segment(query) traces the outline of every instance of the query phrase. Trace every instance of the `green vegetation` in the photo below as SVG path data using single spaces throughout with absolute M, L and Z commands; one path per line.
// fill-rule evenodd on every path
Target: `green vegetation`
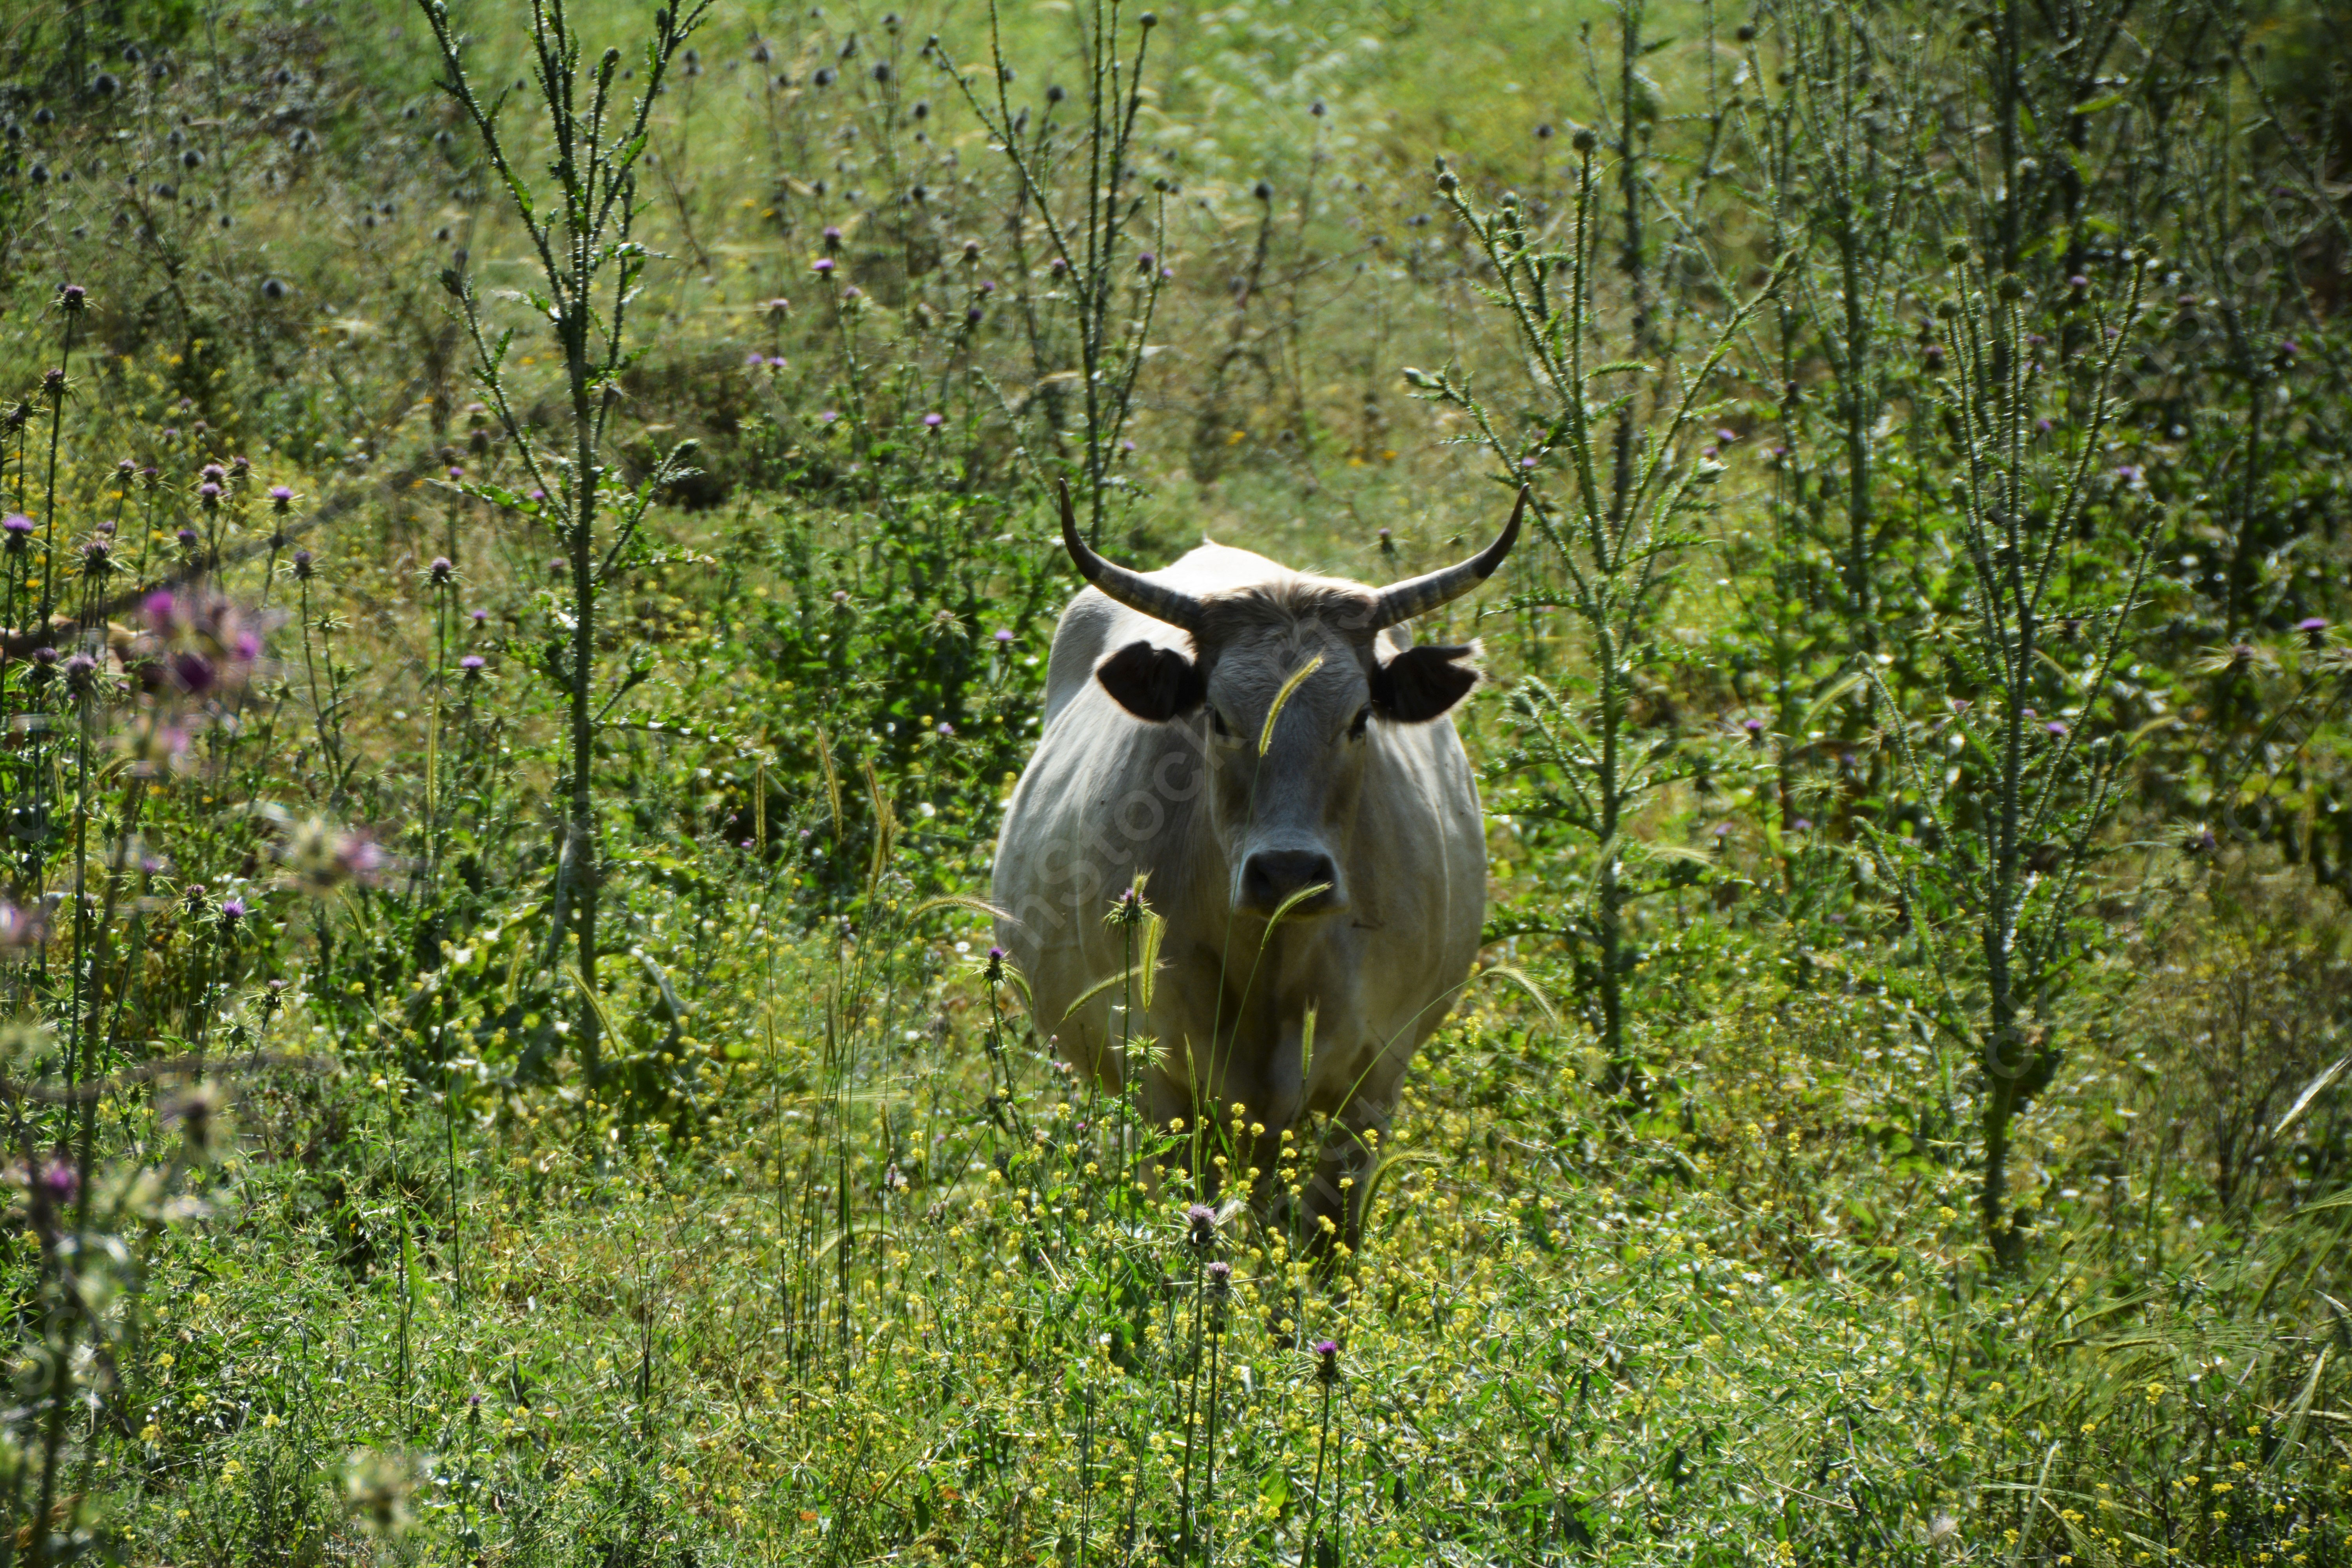
M 2352 1563 L 2352 640 L 2350 58 L 2340 8 L 2210 0 L 1935 6 L 1361 3 L 627 9 L 595 0 L 36 0 L 0 17 L 0 1045 L 11 1342 L 0 1426 L 0 1563 L 1917 1563 L 2335 1568 Z M 1363 1245 L 1322 1278 L 1271 1208 L 1197 1212 L 1178 1150 L 1239 1151 L 1261 1135 L 1246 1106 L 1171 1133 L 1057 1064 L 982 905 L 1001 806 L 1034 742 L 1053 619 L 1075 589 L 1053 502 L 1066 481 L 1107 555 L 1157 565 L 1206 535 L 1376 584 L 1461 557 L 1528 487 L 1529 528 L 1505 572 L 1415 635 L 1483 644 L 1491 686 L 1459 710 L 1486 803 L 1492 893 L 1483 964 L 1379 1142 Z M 1297 1185 L 1323 1129 L 1292 1128 L 1272 1182 Z

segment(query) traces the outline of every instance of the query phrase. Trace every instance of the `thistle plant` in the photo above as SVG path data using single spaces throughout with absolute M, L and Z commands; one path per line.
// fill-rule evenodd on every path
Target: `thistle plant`
M 1121 0 L 1089 0 L 1080 27 L 1084 75 L 1079 125 L 1066 129 L 1057 111 L 1063 89 L 1049 89 L 1043 112 L 1014 109 L 1000 12 L 992 0 L 990 8 L 990 80 L 979 80 L 935 38 L 929 49 L 1016 173 L 1020 200 L 1010 233 L 1023 276 L 1040 407 L 1051 422 L 1035 438 L 1060 439 L 1052 411 L 1076 381 L 1085 446 L 1076 464 L 1086 488 L 1088 540 L 1099 545 L 1108 500 L 1118 475 L 1154 312 L 1167 279 L 1165 201 L 1173 185 L 1162 176 L 1146 193 L 1134 162 L 1145 65 L 1158 15 L 1147 9 L 1138 16 L 1132 58 L 1123 58 Z M 1066 363 L 1069 348 L 1040 328 L 1035 304 L 1025 296 L 1031 267 L 1027 225 L 1037 226 L 1052 286 L 1045 301 L 1065 300 L 1076 364 Z M 1158 250 L 1141 248 L 1137 235 L 1148 210 Z M 1045 471 L 1031 451 L 1032 472 L 1042 480 Z M 1081 194 L 1072 200 L 1065 183 L 1077 181 Z
M 568 602 L 541 653 L 541 671 L 560 688 L 565 702 L 564 835 L 552 889 L 548 957 L 552 960 L 568 933 L 576 944 L 579 1059 L 591 1084 L 601 1081 L 598 918 L 604 873 L 594 770 L 597 735 L 620 700 L 651 671 L 635 659 L 613 681 L 602 679 L 599 608 L 608 585 L 636 564 L 642 528 L 655 494 L 681 475 L 692 443 L 681 443 L 633 489 L 614 484 L 607 472 L 606 435 L 621 374 L 630 361 L 629 310 L 652 255 L 633 235 L 642 207 L 635 168 L 647 145 L 652 112 L 673 59 L 706 17 L 710 1 L 656 10 L 633 100 L 618 82 L 623 53 L 614 47 L 583 69 L 583 46 L 565 0 L 534 0 L 531 14 L 534 85 L 551 149 L 551 209 L 544 212 L 499 123 L 510 94 L 502 89 L 486 102 L 466 71 L 464 44 L 444 0 L 418 0 L 440 49 L 444 90 L 461 110 L 527 233 L 541 283 L 526 292 L 532 310 L 549 322 L 562 354 L 569 440 L 557 446 L 519 414 L 506 363 L 516 332 L 488 324 L 474 279 L 457 265 L 442 273 L 476 353 L 476 376 L 532 485 L 548 498 L 547 513 L 564 551 Z M 467 490 L 517 510 L 541 510 L 503 488 L 473 483 Z
M 1463 409 L 1505 483 L 1525 486 L 1553 582 L 1522 590 L 1515 605 L 1557 615 L 1577 633 L 1590 668 L 1558 684 L 1523 676 L 1510 696 L 1521 730 L 1503 765 L 1526 784 L 1514 811 L 1565 830 L 1591 846 L 1591 875 L 1556 933 L 1575 944 L 1579 986 L 1613 1085 L 1637 1098 L 1643 1093 L 1628 1029 L 1627 982 L 1642 958 L 1628 931 L 1627 910 L 1637 899 L 1686 879 L 1694 852 L 1641 842 L 1629 831 L 1633 816 L 1663 789 L 1696 773 L 1698 764 L 1673 733 L 1643 733 L 1633 711 L 1636 698 L 1664 663 L 1658 638 L 1684 557 L 1699 541 L 1712 488 L 1726 469 L 1703 441 L 1726 356 L 1778 279 L 1707 323 L 1709 344 L 1688 356 L 1665 352 L 1666 338 L 1641 330 L 1634 340 L 1659 356 L 1599 360 L 1606 325 L 1598 305 L 1597 256 L 1603 230 L 1599 135 L 1578 132 L 1572 208 L 1561 245 L 1530 235 L 1522 203 L 1513 195 L 1482 212 L 1442 165 L 1437 187 L 1493 270 L 1493 297 L 1530 370 L 1532 401 L 1518 426 L 1501 424 L 1462 372 L 1404 372 L 1423 397 Z M 1544 499 L 1548 479 L 1565 486 L 1562 499 Z
M 2011 1206 L 2011 1136 L 2013 1119 L 2051 1081 L 2064 1053 L 2056 1003 L 2093 937 L 2083 927 L 2104 829 L 2121 799 L 2131 732 L 2116 725 L 2111 676 L 2130 643 L 2161 511 L 2135 489 L 2136 468 L 2105 468 L 2116 368 L 2135 340 L 2150 254 L 2123 251 L 2105 289 L 2070 287 L 2056 306 L 2083 330 L 2062 333 L 2046 366 L 2030 333 L 2027 288 L 2013 272 L 1990 276 L 1970 246 L 1949 245 L 1952 292 L 1936 307 L 1939 335 L 1953 369 L 1936 386 L 1947 437 L 1952 531 L 1965 563 L 1966 614 L 1951 628 L 1947 712 L 1927 722 L 1906 717 L 1873 663 L 1864 666 L 1921 818 L 1911 831 L 1871 825 L 1865 837 L 1879 868 L 1901 891 L 1932 982 L 1939 1026 L 1976 1055 L 1983 1148 L 1978 1205 L 1987 1245 L 2005 1268 L 2021 1263 L 2026 1241 Z
M 1756 156 L 1771 247 L 1797 258 L 1775 300 L 1755 378 L 1776 390 L 1783 457 L 1771 472 L 1773 521 L 1785 534 L 1773 552 L 1774 591 L 1762 606 L 1756 633 L 1785 649 L 1775 661 L 1786 681 L 1807 653 L 1821 658 L 1794 701 L 1811 703 L 1854 654 L 1875 655 L 1888 633 L 1882 602 L 1900 595 L 1904 575 L 1887 558 L 1908 509 L 1888 507 L 1888 442 L 1902 325 L 1895 310 L 1910 279 L 1915 234 L 1929 199 L 1919 190 L 1927 143 L 1918 126 L 1927 116 L 1928 77 L 1899 68 L 1895 53 L 1909 47 L 1860 13 L 1774 5 L 1763 13 L 1773 51 L 1769 62 L 1756 25 L 1739 29 L 1747 79 L 1760 79 L 1777 64 L 1786 90 L 1737 115 Z M 1814 582 L 1808 543 L 1834 563 L 1832 582 Z

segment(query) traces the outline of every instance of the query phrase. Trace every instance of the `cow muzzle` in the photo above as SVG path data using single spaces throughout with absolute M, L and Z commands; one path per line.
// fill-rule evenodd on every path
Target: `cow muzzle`
M 1312 848 L 1262 849 L 1248 855 L 1242 864 L 1235 903 L 1244 912 L 1269 917 L 1295 897 L 1308 889 L 1321 889 L 1292 905 L 1285 919 L 1337 912 L 1348 903 L 1338 866 L 1330 855 Z

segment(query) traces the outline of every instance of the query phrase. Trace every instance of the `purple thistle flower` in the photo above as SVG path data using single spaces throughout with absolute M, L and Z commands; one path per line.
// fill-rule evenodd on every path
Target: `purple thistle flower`
M 926 428 L 934 431 L 940 429 L 944 424 L 943 416 L 936 412 L 925 414 L 922 422 Z
M 1314 1353 L 1318 1361 L 1317 1373 L 1318 1381 L 1327 1385 L 1336 1384 L 1339 1377 L 1339 1348 L 1336 1342 L 1328 1339 L 1318 1342 L 1314 1347 Z
M 61 1208 L 71 1205 L 79 1194 L 80 1184 L 79 1171 L 71 1161 L 60 1159 L 49 1162 L 42 1171 L 38 1180 L 41 1191 L 54 1205 Z
M 843 237 L 842 230 L 836 226 L 827 225 L 822 231 L 821 239 L 827 255 L 832 255 L 838 250 Z
M 835 263 L 831 257 L 820 257 L 813 262 L 812 270 L 818 275 L 830 275 L 835 268 Z
M 945 739 L 952 738 L 955 732 L 950 723 L 945 721 L 940 721 L 936 726 L 936 732 L 940 738 Z
M 19 513 L 9 515 L 0 521 L 0 538 L 5 538 L 5 548 L 11 553 L 22 552 L 27 546 L 37 526 L 29 516 Z
M 298 889 L 321 898 L 346 885 L 370 886 L 379 878 L 387 862 L 383 851 L 364 833 L 335 827 L 316 816 L 293 828 L 275 847 L 274 856 L 286 869 L 286 882 Z
M 454 565 L 446 556 L 437 556 L 430 563 L 427 572 L 428 579 L 435 586 L 446 586 L 454 581 Z
M 193 527 L 184 526 L 177 531 L 175 537 L 178 543 L 185 550 L 193 552 L 200 542 L 200 536 Z
M 298 581 L 308 581 L 312 578 L 314 567 L 314 557 L 309 550 L 299 550 L 294 552 L 291 563 L 293 573 Z
M 78 312 L 85 307 L 87 300 L 87 291 L 83 285 L 76 284 L 65 284 L 58 291 L 59 303 L 68 311 Z
M 166 671 L 176 687 L 189 696 L 203 697 L 220 685 L 218 671 L 213 662 L 202 655 L 194 652 L 182 652 L 172 655 L 167 663 Z
M 2079 273 L 2069 277 L 2067 281 L 2070 288 L 2078 290 L 2086 289 L 2089 286 L 2089 280 L 2086 276 Z
M 268 495 L 274 510 L 281 514 L 288 512 L 297 497 L 296 492 L 283 484 L 270 487 Z
M 761 368 L 766 363 L 765 356 L 755 350 L 747 355 L 746 365 L 751 368 Z
M 2323 646 L 2330 623 L 2323 617 L 2310 616 L 2298 622 L 2295 629 L 2303 633 L 2308 645 L 2315 649 Z
M 219 907 L 219 919 L 224 927 L 232 928 L 248 912 L 247 904 L 241 898 L 231 896 L 223 900 Z
M 2053 720 L 2045 724 L 2046 731 L 2053 737 L 2063 737 L 2069 732 L 2068 726 L 2062 721 Z
M 485 657 L 476 654 L 469 654 L 460 658 L 459 667 L 468 679 L 478 678 L 488 665 Z
M 1014 640 L 1014 634 L 1008 628 L 1000 628 L 992 634 L 994 641 L 1001 646 L 1010 646 Z
M 208 480 L 199 486 L 196 492 L 199 504 L 208 510 L 216 510 L 224 493 L 221 484 Z
M 1790 825 L 1792 831 L 1801 832 L 1810 831 L 1813 826 L 1809 818 L 1800 816 L 1794 819 Z
M 1185 1211 L 1188 1241 L 1196 1247 L 1205 1247 L 1213 1241 L 1215 1231 L 1215 1215 L 1213 1210 L 1203 1205 L 1194 1204 Z
M 845 288 L 839 299 L 845 304 L 855 303 L 863 298 L 862 291 L 855 285 Z
M 772 321 L 780 321 L 789 314 L 791 308 L 791 301 L 783 297 L 778 296 L 770 299 L 764 302 L 763 309 Z

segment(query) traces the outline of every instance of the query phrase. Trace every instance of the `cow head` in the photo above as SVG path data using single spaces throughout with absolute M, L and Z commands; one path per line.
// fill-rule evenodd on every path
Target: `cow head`
M 1528 497 L 1523 490 L 1504 531 L 1483 552 L 1457 564 L 1380 589 L 1328 579 L 1293 577 L 1212 596 L 1192 595 L 1104 561 L 1080 539 L 1066 488 L 1061 511 L 1066 547 L 1087 582 L 1109 597 L 1190 633 L 1192 655 L 1138 640 L 1114 652 L 1096 671 L 1102 687 L 1129 712 L 1146 721 L 1197 725 L 1206 758 L 1212 818 L 1233 869 L 1232 901 L 1240 912 L 1269 916 L 1307 889 L 1324 889 L 1290 905 L 1292 917 L 1338 912 L 1349 903 L 1343 846 L 1355 812 L 1373 725 L 1425 723 L 1444 714 L 1476 685 L 1473 647 L 1431 646 L 1389 653 L 1379 647 L 1378 633 L 1472 591 L 1498 567 L 1517 539 Z

